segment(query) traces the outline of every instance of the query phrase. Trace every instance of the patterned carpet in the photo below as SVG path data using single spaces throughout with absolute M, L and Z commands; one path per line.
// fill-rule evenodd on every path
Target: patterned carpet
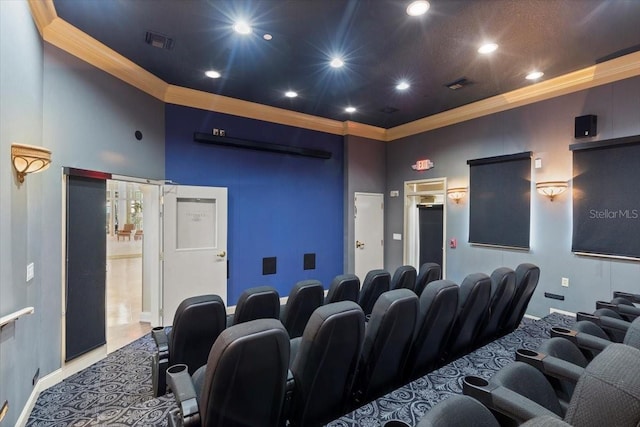
M 156 347 L 149 334 L 148 335 L 111 354 L 99 362 L 41 393 L 28 420 L 27 426 L 45 426 L 49 427 L 66 426 L 80 427 L 89 426 L 167 426 L 167 412 L 176 406 L 171 394 L 158 398 L 152 398 L 151 385 L 150 355 Z M 525 319 L 516 331 L 467 355 L 352 412 L 327 425 L 334 427 L 358 426 L 363 427 L 377 427 L 390 420 L 403 420 L 413 427 L 432 406 L 453 394 L 461 394 L 461 379 L 467 375 L 474 375 L 489 379 L 498 369 L 514 361 L 514 351 L 518 348 L 536 349 L 543 340 L 549 337 L 548 331 L 551 326 L 572 326 L 574 319 L 563 315 L 553 314 L 539 320 Z

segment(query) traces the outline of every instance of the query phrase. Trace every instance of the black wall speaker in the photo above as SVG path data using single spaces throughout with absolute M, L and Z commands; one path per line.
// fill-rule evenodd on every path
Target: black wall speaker
M 575 117 L 575 139 L 581 138 L 592 137 L 597 134 L 597 115 L 585 115 L 583 116 Z

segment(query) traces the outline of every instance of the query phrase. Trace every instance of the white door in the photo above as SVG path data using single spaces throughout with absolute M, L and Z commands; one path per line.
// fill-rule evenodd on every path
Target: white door
M 355 240 L 354 245 L 355 257 L 354 261 L 355 269 L 355 274 L 363 281 L 367 273 L 371 270 L 383 268 L 384 256 L 384 195 L 372 193 L 355 193 L 354 207 L 355 219 Z
M 164 325 L 171 325 L 176 310 L 181 301 L 188 297 L 206 294 L 218 294 L 226 304 L 227 288 L 227 188 L 169 185 L 163 188 L 163 273 L 162 320 Z

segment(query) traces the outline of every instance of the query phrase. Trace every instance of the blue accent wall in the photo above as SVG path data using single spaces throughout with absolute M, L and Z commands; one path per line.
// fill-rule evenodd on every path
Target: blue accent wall
M 167 104 L 165 108 L 166 142 L 165 163 L 166 179 L 185 185 L 227 187 L 229 204 L 228 237 L 229 278 L 228 283 L 228 305 L 235 304 L 244 289 L 267 284 L 274 287 L 285 297 L 297 281 L 307 279 L 319 279 L 326 288 L 333 277 L 343 272 L 343 136 L 335 135 L 186 107 Z M 332 158 L 328 160 L 216 146 L 193 141 L 194 132 L 211 133 L 213 128 L 224 129 L 227 136 L 255 141 L 319 149 L 331 152 Z M 262 261 L 263 257 L 277 257 L 277 273 L 273 275 L 262 275 Z M 303 257 L 305 253 L 316 253 L 316 270 L 303 270 Z

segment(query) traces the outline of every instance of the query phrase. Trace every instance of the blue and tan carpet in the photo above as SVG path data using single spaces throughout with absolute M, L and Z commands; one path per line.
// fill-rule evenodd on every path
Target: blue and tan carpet
M 88 426 L 166 426 L 167 411 L 176 407 L 171 394 L 158 398 L 152 398 L 150 356 L 156 347 L 152 338 L 148 335 L 113 353 L 99 362 L 41 393 L 28 420 L 27 426 L 44 426 L 48 427 L 65 426 L 81 427 Z M 432 406 L 453 394 L 461 394 L 461 379 L 467 375 L 474 375 L 489 379 L 496 371 L 514 360 L 514 351 L 519 348 L 536 349 L 543 340 L 549 337 L 548 329 L 552 326 L 572 326 L 574 319 L 566 316 L 552 314 L 540 320 L 525 319 L 516 331 L 471 353 L 356 410 L 328 424 L 333 427 L 377 427 L 390 420 L 402 420 L 413 426 Z

